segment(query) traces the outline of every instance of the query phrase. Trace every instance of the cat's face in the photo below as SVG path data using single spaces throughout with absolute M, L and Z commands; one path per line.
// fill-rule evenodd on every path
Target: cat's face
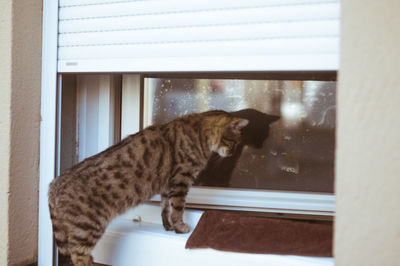
M 217 144 L 214 151 L 218 153 L 222 157 L 227 157 L 232 156 L 235 152 L 238 146 L 242 142 L 241 133 L 241 129 L 245 127 L 249 122 L 248 120 L 240 118 L 234 118 L 230 117 L 225 125 L 219 131 L 219 135 L 217 140 Z

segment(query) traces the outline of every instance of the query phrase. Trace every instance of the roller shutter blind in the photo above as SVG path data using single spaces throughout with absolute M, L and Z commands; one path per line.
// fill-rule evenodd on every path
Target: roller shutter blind
M 340 0 L 166 0 L 162 1 L 144 0 L 131 1 L 127 0 L 59 0 L 58 72 L 138 72 L 179 71 L 265 71 L 338 70 L 340 23 Z

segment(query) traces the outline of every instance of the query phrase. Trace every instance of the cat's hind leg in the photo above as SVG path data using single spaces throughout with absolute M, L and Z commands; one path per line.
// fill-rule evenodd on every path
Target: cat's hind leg
M 85 253 L 80 253 L 76 252 L 71 254 L 71 259 L 73 263 L 74 266 L 92 266 L 93 264 L 93 258 L 91 255 L 84 252 Z
M 70 229 L 68 233 L 69 249 L 69 253 L 74 266 L 89 266 L 93 265 L 93 259 L 91 255 L 91 252 L 104 233 L 105 227 L 100 225 L 101 222 L 95 219 L 90 220 L 86 217 L 76 217 L 73 224 L 70 220 Z

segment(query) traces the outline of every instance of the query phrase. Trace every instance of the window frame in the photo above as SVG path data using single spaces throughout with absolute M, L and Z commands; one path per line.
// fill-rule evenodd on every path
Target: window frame
M 226 188 L 192 187 L 187 197 L 187 207 L 201 209 L 216 209 L 235 210 L 251 212 L 278 213 L 282 214 L 314 216 L 324 216 L 326 220 L 334 216 L 335 208 L 335 195 L 328 193 L 319 193 L 248 189 Z M 82 124 L 79 118 L 81 109 L 86 110 L 87 98 L 87 87 L 93 86 L 92 81 L 100 86 L 97 93 L 98 99 L 88 99 L 97 101 L 97 107 L 102 103 L 109 102 L 112 97 L 111 92 L 114 85 L 111 81 L 115 79 L 112 75 L 123 75 L 120 84 L 121 94 L 121 121 L 120 128 L 115 131 L 120 133 L 122 138 L 129 134 L 135 133 L 143 128 L 146 120 L 145 103 L 146 77 L 183 78 L 211 78 L 262 79 L 291 79 L 324 80 L 316 73 L 301 73 L 291 76 L 292 73 L 277 73 L 245 73 L 205 73 L 163 74 L 117 74 L 91 73 L 87 75 L 88 79 L 83 78 L 83 88 L 77 88 L 77 95 L 84 95 L 83 99 L 77 98 L 77 109 L 79 113 L 77 117 L 77 124 Z M 56 176 L 60 173 L 61 131 L 61 113 L 63 73 L 58 73 L 56 89 L 55 110 L 47 109 L 47 112 L 54 112 L 55 118 L 55 157 L 54 166 Z M 98 110 L 98 114 L 94 114 L 99 121 L 96 134 L 103 128 L 110 129 L 110 118 L 111 110 Z M 109 133 L 98 138 L 97 146 L 101 149 L 111 145 Z M 327 80 L 334 80 L 332 73 L 322 73 Z M 149 201 L 158 203 L 161 197 L 157 194 Z M 85 140 L 80 139 L 79 144 L 85 147 Z M 57 262 L 57 254 L 53 254 L 53 259 Z M 79 159 L 83 158 L 79 149 Z M 103 84 L 109 82 L 109 88 Z M 78 73 L 76 80 L 80 80 Z M 82 128 L 85 130 L 86 124 Z
M 189 191 L 186 201 L 188 207 L 196 208 L 238 210 L 246 211 L 282 213 L 310 215 L 335 216 L 335 195 L 331 193 L 285 191 L 226 188 L 196 187 L 192 187 Z M 277 71 L 275 72 L 201 72 L 179 73 L 172 72 L 168 73 L 151 73 L 133 74 L 140 78 L 140 84 L 132 85 L 136 88 L 140 85 L 140 109 L 139 128 L 143 129 L 147 120 L 147 115 L 144 109 L 145 98 L 147 97 L 145 87 L 147 78 L 194 79 L 194 78 L 215 79 L 267 80 L 307 80 L 330 81 L 336 81 L 337 71 L 284 71 L 286 72 Z M 159 202 L 161 196 L 157 195 L 150 200 L 152 201 Z M 124 99 L 128 102 L 135 102 L 135 99 Z M 125 122 L 124 117 L 121 120 L 121 127 Z
M 62 73 L 58 71 L 57 67 L 58 41 L 58 1 L 43 0 L 43 23 L 42 46 L 42 83 L 41 104 L 40 163 L 39 204 L 39 222 L 38 245 L 38 264 L 48 266 L 57 265 L 57 249 L 54 244 L 51 222 L 48 206 L 48 188 L 50 183 L 59 172 L 60 164 L 59 157 L 60 149 L 60 117 L 61 89 L 60 82 Z M 195 77 L 212 78 L 218 77 L 235 78 L 231 75 L 245 79 L 253 79 L 257 77 L 270 77 L 270 75 L 281 75 L 276 72 L 267 72 L 269 73 L 258 72 L 231 72 L 231 74 L 221 72 L 217 73 L 211 73 L 203 72 Z M 143 90 L 144 83 L 142 77 L 159 77 L 168 76 L 172 74 L 175 76 L 186 77 L 194 74 L 189 72 L 173 73 L 152 73 L 141 73 L 140 86 L 140 90 Z M 336 76 L 336 71 L 328 71 L 326 72 L 329 81 Z M 334 215 L 334 195 L 326 195 L 331 197 L 331 202 L 332 207 L 331 215 Z M 300 70 L 299 74 L 310 75 L 310 72 Z M 138 73 L 126 73 L 129 74 L 140 74 Z M 313 75 L 308 76 L 311 80 Z M 292 79 L 299 79 L 298 76 Z M 103 71 L 102 74 L 108 74 Z

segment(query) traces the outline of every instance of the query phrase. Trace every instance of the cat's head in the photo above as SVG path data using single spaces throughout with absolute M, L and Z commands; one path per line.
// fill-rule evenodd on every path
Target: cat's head
M 245 119 L 238 117 L 234 117 L 226 113 L 222 113 L 210 116 L 206 118 L 209 129 L 208 131 L 210 135 L 209 140 L 210 150 L 217 153 L 222 157 L 227 157 L 232 156 L 235 152 L 242 139 L 241 133 L 242 129 L 248 125 L 249 121 Z
M 245 109 L 238 111 L 230 113 L 231 115 L 249 120 L 249 124 L 242 130 L 242 142 L 244 145 L 248 145 L 259 149 L 263 147 L 263 142 L 268 138 L 270 129 L 270 124 L 278 120 L 279 120 L 280 116 L 266 114 L 261 112 L 254 109 Z

